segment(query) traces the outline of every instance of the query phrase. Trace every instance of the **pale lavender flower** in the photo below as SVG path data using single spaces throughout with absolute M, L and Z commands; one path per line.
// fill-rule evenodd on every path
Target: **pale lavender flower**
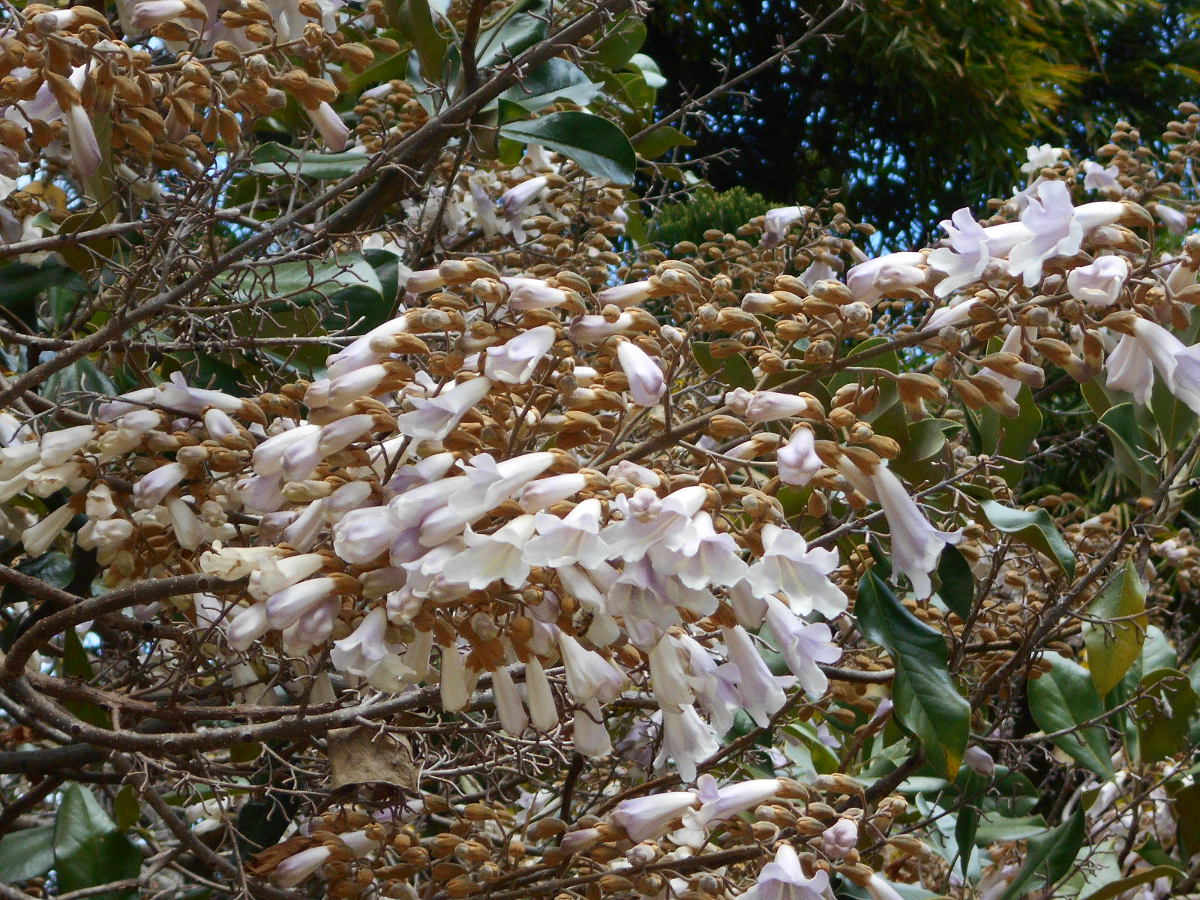
M 698 714 L 693 705 L 687 705 L 677 710 L 668 706 L 662 709 L 663 721 L 663 748 L 656 762 L 660 766 L 667 756 L 673 760 L 681 780 L 687 783 L 695 780 L 697 773 L 697 765 L 717 753 L 720 748 L 714 731 Z
M 836 662 L 841 656 L 841 650 L 832 643 L 832 633 L 825 623 L 806 623 L 774 596 L 768 596 L 766 600 L 767 606 L 766 621 L 780 643 L 779 651 L 785 659 L 801 687 L 812 697 L 820 697 L 829 685 L 827 677 L 818 665 Z
M 963 761 L 966 766 L 976 773 L 986 778 L 991 778 L 995 769 L 995 761 L 987 751 L 977 745 L 973 745 L 964 752 Z
M 492 684 L 499 721 L 504 731 L 512 736 L 519 736 L 525 729 L 529 721 L 519 693 L 510 673 L 506 667 L 502 666 L 492 671 Z
M 315 107 L 304 106 L 304 110 L 317 129 L 329 150 L 336 153 L 344 150 L 350 133 L 349 128 L 328 102 L 323 101 Z
M 639 281 L 630 283 L 612 286 L 601 291 L 596 295 L 596 299 L 600 306 L 614 305 L 621 309 L 641 302 L 650 296 L 651 283 L 647 281 Z
M 767 390 L 759 391 L 748 391 L 742 388 L 736 388 L 725 396 L 725 403 L 735 415 L 741 416 L 755 423 L 763 423 L 800 415 L 810 408 L 811 403 L 806 397 Z
M 706 774 L 699 777 L 695 794 L 701 804 L 700 809 L 685 818 L 685 822 L 702 827 L 729 819 L 753 809 L 778 795 L 782 785 L 779 779 L 753 779 L 729 784 L 719 787 L 712 776 Z
M 815 451 L 814 431 L 807 427 L 801 426 L 794 430 L 788 443 L 779 449 L 776 454 L 779 478 L 784 484 L 806 486 L 824 465 Z
M 409 402 L 415 407 L 415 411 L 402 414 L 397 420 L 397 426 L 402 433 L 417 440 L 440 441 L 448 435 L 467 413 L 485 397 L 491 388 L 491 380 L 478 376 L 442 392 L 432 399 L 411 398 Z
M 135 506 L 141 509 L 152 508 L 160 504 L 167 494 L 186 477 L 186 468 L 178 462 L 160 466 L 142 477 L 135 485 L 133 493 Z
M 763 867 L 754 886 L 739 896 L 741 900 L 823 900 L 829 887 L 829 873 L 820 869 L 810 878 L 805 875 L 795 850 L 788 843 L 780 843 L 774 861 Z
M 31 558 L 37 557 L 45 553 L 70 522 L 76 512 L 68 505 L 64 504 L 47 515 L 35 524 L 27 528 L 22 532 L 21 539 L 27 556 Z
M 534 513 L 572 497 L 587 486 L 588 480 L 586 475 L 577 472 L 546 477 L 532 481 L 522 488 L 517 501 L 524 512 Z
M 561 289 L 551 287 L 540 279 L 525 277 L 501 277 L 501 281 L 510 289 L 506 304 L 512 309 L 519 312 L 538 309 L 545 309 L 564 305 L 568 300 L 568 294 Z
M 1072 269 L 1067 275 L 1067 287 L 1073 298 L 1093 307 L 1107 307 L 1117 302 L 1129 273 L 1129 265 L 1123 257 L 1110 255 L 1097 258 L 1091 264 Z
M 1060 181 L 1046 181 L 1039 184 L 1021 216 L 1021 222 L 1029 231 L 1032 236 L 1013 248 L 1009 255 L 1009 273 L 1015 277 L 1021 277 L 1027 287 L 1033 287 L 1041 281 L 1043 263 L 1054 256 L 1071 256 L 1079 251 L 1085 228 L 1076 217 L 1067 185 Z
M 561 632 L 558 637 L 558 644 L 566 672 L 567 688 L 577 702 L 584 704 L 592 700 L 607 702 L 618 697 L 625 682 L 625 676 L 623 672 L 595 651 L 587 650 L 573 637 Z
M 1082 167 L 1085 174 L 1084 185 L 1085 189 L 1101 191 L 1103 193 L 1120 192 L 1122 188 L 1118 178 L 1120 171 L 1116 164 L 1111 164 L 1106 167 L 1094 161 L 1087 160 L 1082 163 Z
M 736 688 L 741 705 L 759 727 L 766 727 L 772 715 L 784 706 L 786 700 L 785 687 L 792 679 L 773 675 L 745 629 L 741 625 L 722 629 L 729 660 L 736 668 Z
M 870 303 L 884 296 L 897 293 L 907 294 L 924 284 L 927 274 L 924 255 L 918 252 L 899 252 L 869 260 L 853 267 L 846 273 L 846 285 L 858 301 Z
M 586 569 L 592 569 L 605 560 L 610 554 L 609 548 L 599 535 L 602 510 L 600 501 L 594 497 L 580 503 L 563 518 L 542 512 L 537 514 L 534 520 L 538 536 L 529 541 L 525 548 L 525 560 L 532 565 L 557 567 L 577 564 Z
M 782 243 L 792 225 L 812 212 L 810 207 L 791 206 L 771 209 L 765 212 L 763 234 L 759 247 L 772 248 Z
M 847 599 L 840 589 L 830 581 L 828 576 L 838 565 L 838 551 L 819 548 L 809 549 L 803 537 L 797 532 L 768 523 L 762 530 L 763 555 L 750 569 L 746 579 L 753 589 L 763 595 L 784 594 L 792 610 L 799 615 L 806 615 L 815 611 L 828 618 L 835 617 L 846 609 Z
M 1154 381 L 1154 368 L 1150 356 L 1145 352 L 1137 339 L 1131 335 L 1122 335 L 1115 348 L 1109 355 L 1105 363 L 1106 377 L 1105 385 L 1110 389 L 1129 392 L 1137 403 L 1143 405 L 1148 404 Z
M 938 282 L 933 292 L 938 298 L 943 298 L 961 288 L 978 281 L 992 258 L 986 231 L 975 219 L 968 208 L 962 208 L 953 213 L 950 220 L 943 220 L 939 225 L 947 234 L 950 247 L 937 248 L 931 252 L 928 259 L 930 267 L 946 274 L 945 278 Z
M 702 510 L 693 517 L 690 528 L 684 530 L 685 540 L 674 548 L 664 547 L 661 543 L 650 546 L 649 555 L 656 568 L 663 572 L 669 572 L 687 588 L 699 590 L 713 585 L 728 586 L 740 581 L 747 574 L 748 566 L 741 558 L 740 549 L 731 534 L 716 532 L 710 515 Z
M 680 818 L 685 812 L 697 804 L 697 795 L 691 791 L 674 791 L 633 798 L 619 802 L 610 815 L 612 820 L 623 827 L 632 841 L 637 842 L 656 839 L 667 832 L 672 822 Z
M 473 590 L 481 590 L 495 581 L 502 580 L 511 588 L 522 588 L 531 566 L 523 557 L 523 549 L 534 533 L 534 516 L 527 514 L 511 520 L 491 535 L 478 535 L 467 526 L 465 537 L 468 547 L 448 563 L 454 570 L 461 573 L 463 583 Z
M 549 184 L 546 176 L 537 176 L 523 182 L 504 192 L 500 199 L 502 210 L 512 229 L 514 239 L 522 243 L 527 238 L 522 226 L 522 214 L 527 206 L 539 197 Z
M 1040 145 L 1031 145 L 1026 148 L 1027 161 L 1020 167 L 1020 171 L 1031 176 L 1037 175 L 1044 168 L 1055 166 L 1065 151 L 1061 148 L 1056 148 L 1047 143 Z
M 826 855 L 832 859 L 842 859 L 856 848 L 859 835 L 858 825 L 854 819 L 842 817 L 820 835 L 822 848 Z
M 1188 217 L 1186 213 L 1160 203 L 1155 203 L 1153 211 L 1155 215 L 1168 229 L 1172 234 L 1181 235 L 1186 232 L 1188 225 Z
M 484 369 L 485 376 L 495 381 L 510 384 L 520 384 L 528 381 L 537 365 L 554 344 L 556 337 L 555 329 L 547 324 L 522 333 L 500 346 L 487 348 Z
M 271 628 L 282 629 L 289 627 L 313 611 L 333 593 L 337 581 L 330 577 L 319 577 L 295 584 L 271 596 L 266 603 L 268 618 Z
M 338 671 L 365 677 L 369 676 L 387 657 L 398 652 L 398 647 L 386 641 L 387 618 L 384 607 L 375 607 L 367 613 L 354 632 L 333 644 L 330 654 L 331 662 Z
M 643 407 L 654 407 L 666 389 L 666 382 L 662 371 L 656 362 L 640 348 L 628 341 L 623 341 L 617 349 L 618 361 L 629 382 L 629 391 L 635 403 Z
M 226 640 L 234 650 L 244 651 L 257 639 L 267 632 L 269 628 L 266 605 L 262 603 L 257 603 L 245 609 L 229 622 L 226 628 Z
M 571 341 L 577 345 L 584 346 L 597 344 L 613 335 L 621 333 L 634 326 L 635 320 L 631 313 L 622 313 L 611 321 L 601 315 L 586 315 L 580 316 L 573 320 L 568 329 L 568 335 Z
M 944 544 L 957 544 L 961 540 L 962 532 L 942 532 L 933 527 L 894 473 L 883 465 L 877 465 L 869 474 L 844 455 L 838 469 L 852 486 L 880 505 L 890 528 L 892 557 L 896 571 L 908 577 L 918 597 L 927 597 L 933 591 L 929 575 L 936 567 Z

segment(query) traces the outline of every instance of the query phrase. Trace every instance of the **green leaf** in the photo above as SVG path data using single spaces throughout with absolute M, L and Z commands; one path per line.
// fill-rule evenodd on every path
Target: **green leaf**
M 54 826 L 46 825 L 10 833 L 0 840 L 0 883 L 13 884 L 47 874 L 54 867 Z
M 1105 583 L 1089 605 L 1089 615 L 1107 624 L 1085 622 L 1083 626 L 1088 665 L 1092 679 L 1100 695 L 1104 696 L 1117 685 L 1140 655 L 1147 625 L 1145 610 L 1146 590 L 1130 560 Z
M 357 152 L 327 153 L 315 153 L 289 148 L 274 142 L 268 142 L 255 148 L 252 154 L 253 163 L 247 170 L 253 174 L 268 176 L 308 177 L 327 180 L 345 178 L 361 169 L 369 159 L 368 155 Z
M 62 662 L 62 670 L 65 675 L 86 682 L 92 681 L 93 671 L 87 653 L 74 629 L 68 629 L 64 636 L 64 650 Z M 76 717 L 100 728 L 111 729 L 112 725 L 109 713 L 96 703 L 82 700 L 66 700 L 63 705 Z
M 649 87 L 658 90 L 666 85 L 667 81 L 656 61 L 646 54 L 636 53 L 631 57 L 626 65 L 626 69 L 635 70 L 640 73 Z
M 422 75 L 427 82 L 436 83 L 441 80 L 449 40 L 438 31 L 434 24 L 431 11 L 427 0 L 401 0 L 397 13 L 395 23 L 405 37 L 416 51 Z
M 1050 671 L 1028 683 L 1028 696 L 1031 715 L 1040 728 L 1048 733 L 1069 729 L 1078 729 L 1052 739 L 1054 744 L 1096 774 L 1109 778 L 1113 774 L 1109 744 L 1103 726 L 1095 725 L 1079 728 L 1082 723 L 1095 719 L 1103 713 L 1101 699 L 1086 669 L 1056 653 L 1043 654 L 1043 660 L 1051 665 Z
M 115 825 L 122 831 L 126 831 L 136 825 L 140 817 L 140 803 L 137 792 L 131 784 L 125 784 L 117 794 L 114 800 Z
M 557 100 L 566 100 L 585 107 L 601 89 L 600 85 L 591 81 L 579 67 L 565 59 L 553 58 L 533 71 L 529 76 L 500 95 L 502 100 L 513 102 L 532 112 L 538 112 Z
M 1019 410 L 1015 418 L 1005 419 L 992 407 L 986 407 L 979 413 L 979 431 L 983 452 L 992 453 L 1017 461 L 1003 465 L 1001 475 L 1010 486 L 1015 486 L 1023 473 L 1024 467 L 1021 462 L 1031 444 L 1039 434 L 1043 423 L 1042 413 L 1029 388 L 1023 385 L 1015 397 Z
M 80 785 L 72 783 L 64 789 L 54 825 L 55 869 L 59 891 L 66 892 L 137 877 L 141 869 L 142 857 L 140 850 L 130 839 L 120 832 L 91 793 Z M 100 900 L 124 900 L 137 896 L 137 888 L 97 895 Z
M 478 42 L 477 66 L 482 69 L 506 61 L 546 38 L 549 7 L 547 0 L 531 0 L 523 4 L 519 12 L 495 27 L 482 32 Z
M 930 761 L 951 779 L 958 773 L 969 735 L 970 705 L 960 694 L 948 670 L 948 653 L 943 636 L 918 619 L 902 605 L 890 589 L 872 570 L 861 581 L 855 611 L 864 634 L 873 641 L 887 649 L 893 660 L 897 673 L 893 688 L 893 698 L 898 721 L 919 737 Z
M 1074 579 L 1076 562 L 1073 552 L 1062 537 L 1046 509 L 1028 510 L 1015 510 L 990 500 L 981 502 L 981 509 L 990 523 L 1001 532 L 1011 534 L 1058 563 L 1059 567 L 1070 579 Z
M 632 183 L 636 165 L 636 155 L 627 137 L 616 125 L 602 117 L 580 112 L 558 112 L 530 121 L 515 122 L 502 126 L 500 132 L 503 137 L 541 145 L 566 156 L 578 163 L 588 173 L 624 185 Z
M 956 780 L 963 804 L 957 814 L 954 835 L 959 854 L 960 869 L 965 879 L 971 863 L 971 859 L 980 818 L 979 806 L 988 784 L 988 780 L 970 768 L 964 767 Z
M 1043 835 L 1028 839 L 1024 864 L 999 900 L 1016 900 L 1027 895 L 1026 886 L 1031 880 L 1038 878 L 1041 885 L 1050 886 L 1058 882 L 1070 869 L 1082 845 L 1085 834 L 1085 824 L 1082 806 L 1077 806 L 1071 817 L 1061 825 Z
M 1151 882 L 1161 878 L 1167 878 L 1172 881 L 1180 877 L 1184 874 L 1178 867 L 1167 865 L 1160 865 L 1145 869 L 1114 882 L 1110 883 L 1087 895 L 1082 900 L 1108 900 L 1121 894 L 1137 886 Z
M 608 69 L 618 69 L 630 62 L 647 39 L 647 27 L 637 18 L 629 14 L 607 31 L 606 36 L 590 48 L 594 60 Z
M 1106 428 L 1114 446 L 1114 458 L 1126 475 L 1138 485 L 1157 483 L 1158 478 L 1158 466 L 1152 461 L 1155 455 L 1147 449 L 1145 435 L 1137 422 L 1136 412 L 1132 403 L 1127 402 L 1110 407 L 1098 418 L 1098 422 Z
M 1138 693 L 1143 694 L 1132 703 L 1131 712 L 1138 728 L 1141 762 L 1156 762 L 1187 750 L 1190 721 L 1198 706 L 1198 698 L 1186 674 L 1176 669 L 1160 669 L 1146 675 L 1139 684 Z
M 983 818 L 977 828 L 975 839 L 979 845 L 986 845 L 995 841 L 1012 841 L 1028 839 L 1043 833 L 1047 830 L 1044 818 L 1040 815 L 1032 815 L 1009 817 L 991 815 Z
M 955 546 L 947 544 L 943 549 L 937 569 L 939 584 L 938 595 L 948 608 L 955 613 L 965 622 L 969 616 L 974 601 L 975 582 L 969 565 L 962 553 Z
M 650 160 L 656 159 L 675 147 L 684 146 L 692 146 L 696 141 L 672 126 L 662 125 L 655 128 L 636 140 L 633 145 L 638 154 L 644 159 Z

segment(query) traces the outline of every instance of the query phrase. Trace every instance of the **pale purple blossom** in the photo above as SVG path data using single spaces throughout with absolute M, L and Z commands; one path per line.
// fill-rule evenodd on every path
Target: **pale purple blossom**
M 397 426 L 403 434 L 418 440 L 440 441 L 448 435 L 468 412 L 486 396 L 491 387 L 491 381 L 484 377 L 476 377 L 442 392 L 432 399 L 410 398 L 410 403 L 415 407 L 414 411 L 402 414 L 397 420 Z
M 763 867 L 754 886 L 739 896 L 740 900 L 823 900 L 829 887 L 829 873 L 820 869 L 810 878 L 805 875 L 796 852 L 789 844 L 780 842 L 774 861 Z
M 992 256 L 988 243 L 987 232 L 975 219 L 968 208 L 962 208 L 953 213 L 950 220 L 943 220 L 939 225 L 946 233 L 950 246 L 934 249 L 928 257 L 930 267 L 947 275 L 934 287 L 934 294 L 941 299 L 963 287 L 979 281 Z
M 672 822 L 678 819 L 697 804 L 697 795 L 690 791 L 674 791 L 627 799 L 618 803 L 611 813 L 612 820 L 624 828 L 632 841 L 637 842 L 656 839 L 668 830 Z
M 810 549 L 802 536 L 794 531 L 768 523 L 762 530 L 763 552 L 759 560 L 750 568 L 747 580 L 753 589 L 764 596 L 782 593 L 793 611 L 799 615 L 806 615 L 814 611 L 828 618 L 835 617 L 845 610 L 848 600 L 841 590 L 829 580 L 829 576 L 839 564 L 837 550 L 818 548 Z
M 555 343 L 556 335 L 554 328 L 546 324 L 523 332 L 500 346 L 487 348 L 483 374 L 494 381 L 510 384 L 520 384 L 528 381 L 537 365 Z
M 1118 178 L 1120 174 L 1120 170 L 1115 164 L 1111 164 L 1106 167 L 1094 161 L 1087 160 L 1082 163 L 1082 167 L 1085 174 L 1084 185 L 1085 189 L 1099 191 L 1103 193 L 1120 192 L 1122 188 Z
M 635 403 L 644 407 L 652 407 L 657 405 L 659 399 L 666 389 L 666 382 L 662 371 L 657 363 L 644 351 L 631 342 L 623 341 L 617 349 L 618 361 L 628 380 L 630 393 Z
M 1067 287 L 1073 298 L 1093 307 L 1107 307 L 1117 302 L 1129 273 L 1129 265 L 1123 257 L 1109 255 L 1099 257 L 1090 264 L 1072 269 L 1067 275 Z
M 777 450 L 776 455 L 779 479 L 785 484 L 802 486 L 808 484 L 824 464 L 816 453 L 814 435 L 811 428 L 801 426 L 794 430 L 787 444 Z
M 884 465 L 878 465 L 869 473 L 844 456 L 838 469 L 853 487 L 881 506 L 890 529 L 892 557 L 896 571 L 908 577 L 918 597 L 927 597 L 933 591 L 929 575 L 936 567 L 943 547 L 947 544 L 956 544 L 961 540 L 962 532 L 945 532 L 935 529 L 905 489 L 899 478 Z
M 608 546 L 599 536 L 602 510 L 600 501 L 593 497 L 581 502 L 563 518 L 539 511 L 534 519 L 538 535 L 527 542 L 525 549 L 525 560 L 532 565 L 557 567 L 577 564 L 586 569 L 594 568 L 611 555 Z
M 769 595 L 766 599 L 767 608 L 766 621 L 780 643 L 779 650 L 802 688 L 813 698 L 821 696 L 827 688 L 829 681 L 819 665 L 836 662 L 841 656 L 841 649 L 832 643 L 832 632 L 826 623 L 807 623 L 775 597 Z
M 1041 281 L 1043 263 L 1054 256 L 1071 256 L 1079 251 L 1085 228 L 1075 216 L 1067 185 L 1060 181 L 1044 181 L 1038 185 L 1021 215 L 1021 223 L 1030 231 L 1030 237 L 1013 248 L 1009 255 L 1009 273 L 1015 277 L 1021 277 L 1026 287 L 1033 287 Z
M 923 285 L 926 279 L 925 256 L 918 252 L 898 252 L 869 260 L 853 267 L 846 273 L 846 285 L 857 300 L 870 303 L 882 297 L 894 294 L 906 294 Z
M 678 710 L 667 706 L 662 709 L 662 721 L 663 748 L 655 764 L 661 765 L 667 756 L 674 762 L 681 780 L 687 783 L 695 780 L 698 764 L 717 753 L 720 747 L 712 727 L 701 718 L 692 705 L 687 705 Z
M 782 243 L 792 225 L 812 212 L 810 207 L 791 206 L 771 209 L 765 213 L 763 235 L 759 246 L 766 248 L 774 247 Z

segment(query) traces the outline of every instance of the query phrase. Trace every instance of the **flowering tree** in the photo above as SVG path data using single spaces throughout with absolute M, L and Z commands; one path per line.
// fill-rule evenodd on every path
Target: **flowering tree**
M 490 897 L 800 898 L 1185 896 L 1200 881 L 1200 822 L 1191 756 L 1199 739 L 1192 527 L 1198 467 L 1200 242 L 1190 236 L 1200 111 L 1188 103 L 1158 142 L 1121 125 L 1091 161 L 1046 146 L 1029 148 L 1022 188 L 989 210 L 958 210 L 940 246 L 868 259 L 856 243 L 872 231 L 829 200 L 767 212 L 737 230 L 663 248 L 647 242 L 635 175 L 683 176 L 655 160 L 688 138 L 652 111 L 660 75 L 640 49 L 643 10 L 629 0 L 551 3 L 129 0 L 108 14 L 91 7 L 5 6 L 0 78 L 5 376 L 0 388 L 2 539 L 0 896 Z

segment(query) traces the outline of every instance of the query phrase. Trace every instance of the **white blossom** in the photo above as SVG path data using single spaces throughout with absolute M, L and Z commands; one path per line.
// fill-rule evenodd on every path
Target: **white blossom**
M 815 611 L 826 617 L 835 617 L 846 609 L 847 599 L 840 589 L 830 581 L 828 576 L 838 565 L 837 551 L 818 548 L 809 549 L 805 540 L 799 533 L 767 523 L 762 530 L 763 552 L 761 558 L 750 569 L 746 579 L 753 589 L 764 596 L 778 592 L 785 596 L 790 607 L 799 615 L 806 615 Z
M 630 393 L 635 403 L 644 407 L 654 407 L 666 389 L 666 383 L 662 371 L 654 360 L 632 342 L 623 341 L 617 349 L 618 361 L 628 380 Z

